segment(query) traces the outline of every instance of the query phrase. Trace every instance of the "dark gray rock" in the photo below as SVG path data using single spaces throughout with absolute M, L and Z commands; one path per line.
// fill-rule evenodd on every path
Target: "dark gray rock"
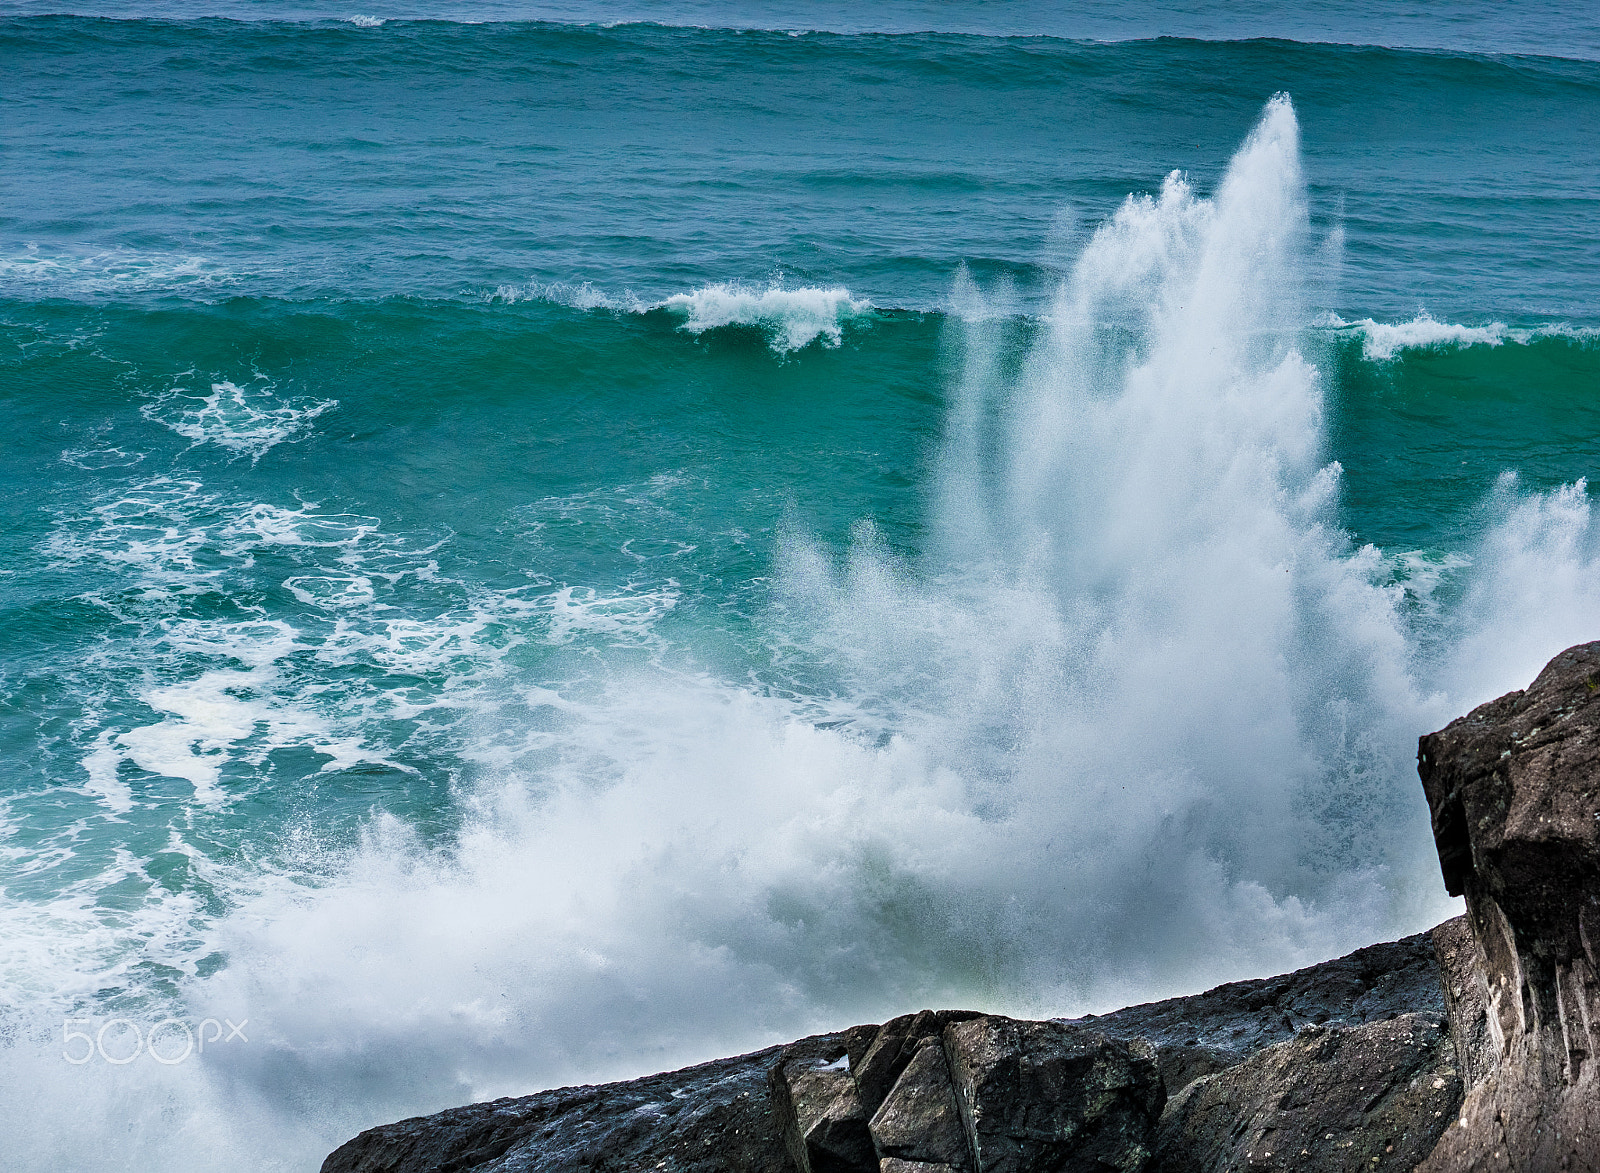
M 464 1107 L 373 1129 L 339 1148 L 324 1165 L 324 1173 L 491 1173 L 648 1168 L 699 1173 L 739 1170 L 751 1173 L 947 1173 L 943 1163 L 876 1153 L 867 1125 L 928 1039 L 940 1040 L 950 1060 L 950 1031 L 985 1017 L 974 1011 L 923 1011 L 893 1020 L 629 1083 L 567 1089 Z M 1140 1006 L 1072 1022 L 1013 1024 L 1047 1031 L 1088 1032 L 1110 1041 L 1111 1069 L 1130 1063 L 1129 1055 L 1156 1056 L 1169 1096 L 1197 1077 L 1226 1069 L 1310 1026 L 1356 1026 L 1410 1012 L 1445 1013 L 1433 942 L 1426 933 L 1264 981 L 1230 983 L 1203 994 Z M 1022 1161 L 1047 1161 L 1073 1145 L 1059 1140 L 1069 1125 L 1080 1138 L 1098 1134 L 1073 1124 L 1073 1092 L 1050 1091 L 1051 1079 L 1031 1080 L 1041 1097 L 1064 1096 L 1065 1108 L 1024 1112 L 1015 1146 L 990 1145 L 1000 1169 L 1057 1168 Z M 1472 997 L 1471 965 L 1462 970 L 1464 927 L 1449 937 L 1447 924 L 1438 930 L 1457 967 L 1462 1000 Z M 1089 1083 L 1101 1087 L 1107 1072 L 1089 1064 Z M 1015 1040 L 1032 1046 L 1036 1034 L 1018 1029 Z M 1140 1096 L 1160 1089 L 1140 1076 Z M 1017 1062 L 1017 1073 L 1038 1061 L 1037 1055 Z M 970 1119 L 963 1116 L 969 1147 L 975 1137 Z M 1478 1038 L 1487 1035 L 1480 1004 Z M 970 1169 L 956 1162 L 948 1173 Z M 864 1082 L 876 1099 L 858 1090 Z
M 803 1040 L 784 1049 L 770 1076 L 774 1120 L 796 1169 L 803 1173 L 873 1173 L 877 1168 L 877 1158 L 868 1129 L 868 1118 L 848 1067 L 849 1032 L 844 1036 L 826 1036 L 817 1040 Z M 877 1027 L 851 1029 L 858 1034 L 876 1033 Z
M 981 1012 L 957 1010 L 923 1011 L 898 1017 L 882 1025 L 858 1061 L 852 1056 L 850 1067 L 864 1104 L 870 1113 L 876 1111 L 926 1038 L 939 1036 L 947 1023 L 980 1017 Z
M 1148 1159 L 1164 1096 L 1154 1048 L 1144 1040 L 1121 1041 L 1086 1027 L 1058 1022 L 1034 1022 L 987 1016 L 946 1026 L 943 1039 L 952 1080 L 980 1173 L 1066 1173 L 1140 1170 Z
M 1272 978 L 1230 983 L 1200 994 L 1130 1007 L 1105 1015 L 1069 1020 L 1118 1039 L 1148 1039 L 1156 1048 L 1168 1096 L 1173 1096 L 1195 1078 L 1230 1068 L 1261 1049 L 1291 1038 L 1309 1026 L 1362 1025 L 1414 1011 L 1442 1015 L 1447 1012 L 1439 977 L 1439 963 L 1431 935 L 1424 932 L 1398 941 L 1366 947 L 1343 957 Z
M 879 1157 L 920 1164 L 945 1166 L 957 1173 L 972 1173 L 972 1156 L 967 1132 L 951 1083 L 951 1076 L 940 1036 L 925 1038 L 870 1122 L 871 1136 Z
M 1476 948 L 1468 919 L 1462 915 L 1439 925 L 1430 932 L 1439 961 L 1441 990 L 1446 1006 L 1459 1069 L 1465 1086 L 1470 1088 L 1480 1082 L 1496 1066 L 1497 1058 L 1494 1041 L 1488 1023 L 1488 1003 L 1485 979 L 1476 962 Z
M 1452 1123 L 1463 1092 L 1448 1026 L 1442 1015 L 1415 1013 L 1357 1026 L 1313 1026 L 1227 1070 L 1195 1080 L 1174 1098 L 1163 1116 L 1149 1173 L 1222 1173 L 1229 1170 L 1315 1170 L 1319 1173 L 1353 1173 L 1357 1170 L 1399 1173 L 1413 1169 L 1434 1147 L 1441 1133 Z
M 1460 1116 L 1423 1168 L 1433 1173 L 1484 1170 L 1600 1169 L 1600 872 L 1600 642 L 1570 648 L 1553 659 L 1527 690 L 1506 694 L 1419 741 L 1418 764 L 1446 888 L 1466 898 L 1473 941 L 1472 967 L 1484 1002 L 1492 1063 L 1467 1094 Z
M 647 1169 L 673 1173 L 791 1173 L 792 1167 L 773 1114 L 768 1075 L 785 1049 L 777 1047 L 625 1083 L 553 1090 L 525 1097 L 475 1104 L 368 1130 L 331 1153 L 321 1173 L 607 1173 Z M 841 1034 L 806 1039 L 803 1045 L 826 1049 L 840 1045 Z

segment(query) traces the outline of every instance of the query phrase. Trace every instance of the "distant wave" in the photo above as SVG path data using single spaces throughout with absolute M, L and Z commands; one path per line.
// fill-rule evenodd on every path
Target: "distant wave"
M 1330 314 L 1322 324 L 1333 329 L 1352 331 L 1361 335 L 1363 356 L 1374 363 L 1391 361 L 1407 350 L 1434 349 L 1461 349 L 1479 345 L 1497 347 L 1508 341 L 1525 344 L 1541 337 L 1564 337 L 1585 341 L 1600 338 L 1600 330 L 1563 324 L 1553 324 L 1529 328 L 1514 328 L 1498 322 L 1474 326 L 1439 321 L 1424 313 L 1406 322 L 1384 323 L 1369 318 L 1349 322 Z
M 185 20 L 220 18 L 249 22 L 318 23 L 332 19 L 356 24 L 419 21 L 462 24 L 529 23 L 600 27 L 653 26 L 677 30 L 851 35 L 931 35 L 1124 43 L 1163 37 L 1202 41 L 1278 40 L 1291 42 L 1496 55 L 1505 53 L 1580 59 L 1600 58 L 1600 32 L 1589 5 L 1573 0 L 1555 0 L 1530 13 L 1530 5 L 1471 2 L 1452 6 L 1448 18 L 1434 18 L 1415 9 L 1329 0 L 1297 10 L 1272 9 L 1250 12 L 1225 4 L 1128 6 L 1101 0 L 1069 6 L 966 4 L 950 0 L 890 0 L 870 7 L 818 0 L 768 0 L 731 6 L 709 0 L 480 0 L 469 7 L 437 0 L 391 0 L 383 18 L 355 15 L 320 0 L 144 0 L 134 7 L 105 0 L 77 0 L 69 15 L 120 19 Z M 65 14 L 54 0 L 14 0 L 4 7 L 9 16 Z
M 769 332 L 773 349 L 784 351 L 799 349 L 819 337 L 826 346 L 839 346 L 844 321 L 869 313 L 873 307 L 869 301 L 853 299 L 847 289 L 806 287 L 790 290 L 774 287 L 756 292 L 737 285 L 720 283 L 668 298 L 662 307 L 685 316 L 684 329 L 694 333 L 729 325 L 756 325 Z
M 694 334 L 729 326 L 755 327 L 765 333 L 773 350 L 784 354 L 818 341 L 829 348 L 841 345 L 844 323 L 870 315 L 876 308 L 870 301 L 853 297 L 847 288 L 805 286 L 787 289 L 776 283 L 760 289 L 735 282 L 718 282 L 649 303 L 628 292 L 619 297 L 610 296 L 587 282 L 575 285 L 561 283 L 524 287 L 500 286 L 490 299 L 512 303 L 531 300 L 552 302 L 583 310 L 602 309 L 627 313 L 668 312 L 683 319 L 680 328 Z

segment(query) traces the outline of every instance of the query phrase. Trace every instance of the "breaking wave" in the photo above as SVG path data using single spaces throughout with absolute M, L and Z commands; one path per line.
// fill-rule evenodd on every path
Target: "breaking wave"
M 77 754 L 75 802 L 31 866 L 60 898 L 0 903 L 0 1028 L 12 1039 L 0 1091 L 30 1167 L 306 1168 L 360 1127 L 470 1099 L 641 1073 L 930 1004 L 1044 1015 L 1093 1010 L 1299 965 L 1447 916 L 1413 763 L 1416 734 L 1527 678 L 1544 657 L 1592 631 L 1600 600 L 1600 549 L 1584 482 L 1535 493 L 1502 479 L 1470 550 L 1393 554 L 1354 542 L 1338 523 L 1342 469 L 1327 453 L 1327 386 L 1309 339 L 1308 226 L 1294 107 L 1272 99 L 1209 199 L 1175 172 L 1154 196 L 1132 197 L 1085 243 L 1039 328 L 1017 333 L 998 292 L 962 278 L 947 324 L 951 372 L 923 552 L 908 556 L 868 517 L 841 553 L 794 519 L 770 562 L 753 569 L 764 603 L 736 620 L 685 587 L 698 532 L 664 504 L 688 484 L 660 478 L 536 501 L 503 522 L 551 535 L 512 564 L 446 566 L 448 534 L 395 534 L 379 516 L 281 504 L 126 462 L 121 447 L 73 449 L 72 468 L 137 477 L 53 518 L 50 573 L 99 568 L 102 585 L 69 601 L 126 633 L 65 668 L 84 701 L 54 752 Z M 579 286 L 568 305 L 666 315 L 682 330 L 759 329 L 776 352 L 840 345 L 846 325 L 872 310 L 843 289 L 710 286 L 647 306 L 614 306 Z M 270 386 L 217 381 L 208 394 L 172 390 L 150 398 L 144 418 L 181 437 L 270 467 L 273 447 L 313 433 L 333 401 L 279 398 Z M 249 1044 L 218 1047 L 184 1066 L 72 1067 L 61 1061 L 61 1017 L 79 1014 L 249 1023 Z M 560 534 L 599 531 L 629 574 L 610 584 L 578 558 L 554 577 Z M 219 816 L 272 796 L 283 828 L 266 847 L 230 835 Z M 140 850 L 91 850 L 81 828 L 112 820 Z M 718 519 L 713 537 L 742 543 L 739 516 Z
M 783 354 L 806 347 L 816 340 L 828 348 L 841 345 L 845 324 L 868 317 L 875 309 L 868 300 L 854 298 L 847 289 L 810 287 L 786 288 L 776 285 L 756 289 L 736 283 L 714 283 L 655 302 L 642 301 L 629 292 L 619 297 L 607 294 L 587 282 L 576 284 L 550 284 L 525 287 L 500 286 L 492 299 L 510 304 L 528 300 L 548 301 L 582 310 L 598 309 L 637 314 L 664 312 L 681 321 L 681 329 L 694 335 L 730 326 L 752 327 L 762 332 L 775 352 Z
M 1540 338 L 1565 338 L 1587 343 L 1600 337 L 1600 330 L 1555 324 L 1528 328 L 1514 328 L 1498 322 L 1480 326 L 1471 326 L 1439 321 L 1423 313 L 1406 323 L 1381 323 L 1369 318 L 1349 322 L 1329 314 L 1325 324 L 1336 330 L 1353 332 L 1361 336 L 1363 356 L 1372 362 L 1389 362 L 1409 350 L 1442 349 L 1459 349 L 1480 346 L 1497 347 L 1507 342 L 1526 344 Z

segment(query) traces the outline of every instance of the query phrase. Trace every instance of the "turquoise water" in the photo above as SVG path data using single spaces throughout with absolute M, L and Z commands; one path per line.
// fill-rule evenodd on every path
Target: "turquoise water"
M 1582 10 L 1176 8 L 921 7 L 900 3 L 864 22 L 824 7 L 483 8 L 477 25 L 442 10 L 168 5 L 127 20 L 0 10 L 6 167 L 0 174 L 0 388 L 11 429 L 0 455 L 0 1043 L 5 1127 L 19 1168 L 308 1168 L 359 1127 L 471 1099 L 641 1073 L 932 1003 L 1067 1014 L 1286 969 L 1448 916 L 1413 767 L 1416 735 L 1528 679 L 1555 650 L 1598 634 L 1600 561 L 1588 487 L 1600 428 L 1600 35 Z

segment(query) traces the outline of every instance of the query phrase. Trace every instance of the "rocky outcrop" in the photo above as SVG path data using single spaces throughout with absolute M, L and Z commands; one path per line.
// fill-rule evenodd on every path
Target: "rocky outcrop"
M 653 1169 L 677 1173 L 1213 1173 L 1244 1169 L 1542 1173 L 1600 1168 L 1600 643 L 1558 655 L 1529 688 L 1485 705 L 1420 742 L 1419 767 L 1447 889 L 1466 898 L 1468 914 L 1426 933 L 1288 974 L 1083 1019 L 1030 1022 L 972 1011 L 926 1011 L 642 1080 L 494 1101 L 369 1130 L 329 1155 L 322 1173 L 501 1173 Z
M 1360 1026 L 1312 1026 L 1225 1071 L 1196 1080 L 1171 1101 L 1161 1123 L 1151 1173 L 1193 1173 L 1239 1169 L 1408 1172 L 1427 1156 L 1452 1120 L 1463 1093 L 1449 1030 L 1443 1015 L 1410 1013 Z
M 1076 1023 L 1023 1021 L 965 1011 L 923 1011 L 884 1023 L 855 1056 L 843 1042 L 818 1051 L 809 1041 L 786 1050 L 774 1068 L 773 1097 L 787 1146 L 802 1173 L 878 1173 L 892 1162 L 897 1173 L 1022 1173 L 1026 1170 L 1135 1170 L 1143 1168 L 1164 1098 L 1154 1047 L 1143 1040 L 1118 1040 Z
M 1507 694 L 1420 740 L 1418 761 L 1445 883 L 1451 894 L 1466 896 L 1471 936 L 1470 963 L 1459 967 L 1461 996 L 1484 1009 L 1485 1039 L 1457 1038 L 1474 1076 L 1457 1126 L 1450 1129 L 1422 1168 L 1431 1172 L 1600 1170 L 1600 794 L 1600 642 L 1571 648 L 1551 661 L 1527 690 Z
M 1178 1092 L 1311 1032 L 1347 1032 L 1416 1015 L 1440 1022 L 1447 1006 L 1434 941 L 1426 933 L 1264 981 L 1230 983 L 1208 992 L 1076 1020 L 1028 1022 L 969 1011 L 927 1011 L 628 1083 L 558 1090 L 460 1108 L 369 1130 L 329 1155 L 322 1173 L 546 1173 L 657 1168 L 674 1173 L 975 1173 L 1149 1168 L 1158 1151 L 1171 1169 L 1237 1169 L 1221 1137 L 1268 1116 L 1282 1068 L 1318 1062 L 1316 1051 L 1280 1060 L 1252 1082 L 1241 1078 L 1205 1094 L 1233 1104 L 1236 1116 L 1201 1111 L 1203 1096 L 1179 1116 Z M 1388 1108 L 1374 1093 L 1319 1115 L 1319 1127 L 1347 1138 Z M 1345 1045 L 1340 1073 L 1355 1074 L 1366 1051 Z M 1174 1129 L 1196 1155 L 1189 1165 L 1178 1164 Z M 1471 940 L 1463 927 L 1452 940 Z
M 945 1031 L 954 1085 L 979 1173 L 1027 1173 L 1032 1170 L 1091 1173 L 1109 1169 L 1132 1173 L 1145 1167 L 1165 1097 L 1154 1048 L 1147 1040 L 1121 1041 L 1082 1025 L 1058 1022 L 1027 1022 L 997 1017 L 984 1017 L 955 1025 Z
M 792 1166 L 773 1116 L 767 1077 L 785 1048 L 774 1048 L 626 1083 L 561 1089 L 467 1106 L 367 1130 L 329 1155 L 322 1167 L 324 1173 L 605 1173 L 647 1169 L 673 1173 L 792 1173 Z M 825 1051 L 834 1048 L 845 1036 L 826 1034 L 795 1045 Z
M 1155 1047 L 1168 1096 L 1174 1096 L 1194 1079 L 1233 1067 L 1264 1048 L 1292 1038 L 1312 1026 L 1359 1026 L 1413 1012 L 1442 1015 L 1447 1013 L 1435 940 L 1431 934 L 1418 934 L 1401 940 L 1369 946 L 1337 959 L 1272 978 L 1225 984 L 1205 993 L 1134 1006 L 1105 1015 L 1075 1020 L 1119 1039 L 1147 1038 Z

